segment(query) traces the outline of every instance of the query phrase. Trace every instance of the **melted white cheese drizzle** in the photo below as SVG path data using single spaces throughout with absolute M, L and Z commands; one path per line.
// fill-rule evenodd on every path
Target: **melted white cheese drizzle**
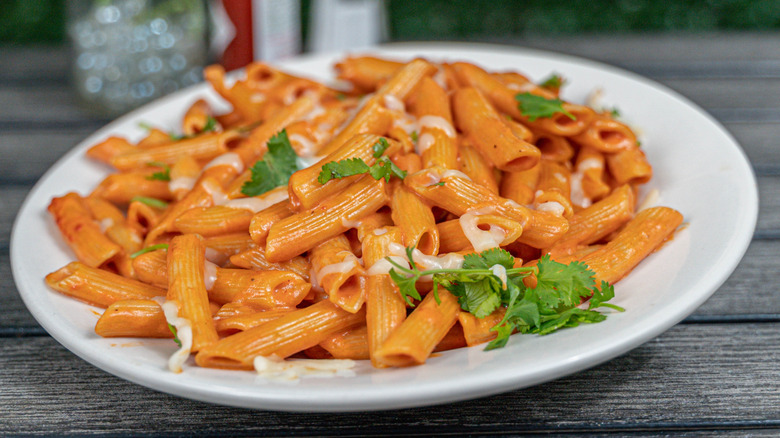
M 466 213 L 459 218 L 459 223 L 464 234 L 472 245 L 476 252 L 481 252 L 493 248 L 499 247 L 505 238 L 507 233 L 501 228 L 491 224 L 488 230 L 483 230 L 478 227 L 477 218 L 480 215 L 486 213 L 478 211 L 471 211 Z
M 108 217 L 101 220 L 100 220 L 98 224 L 102 233 L 104 233 L 110 228 L 114 226 L 115 224 L 113 219 Z
M 206 260 L 213 263 L 218 265 L 222 265 L 228 261 L 229 257 L 225 254 L 212 248 L 205 248 L 205 256 Z
M 285 360 L 275 355 L 266 357 L 262 356 L 257 356 L 254 360 L 254 367 L 259 376 L 272 381 L 296 383 L 303 377 L 312 377 L 316 378 L 331 377 L 353 377 L 357 374 L 351 369 L 356 365 L 355 361 L 348 359 L 299 359 Z
M 384 106 L 388 109 L 392 111 L 405 112 L 406 108 L 404 102 L 402 101 L 396 96 L 392 94 L 388 93 L 383 96 L 383 100 Z
M 538 211 L 550 212 L 558 216 L 562 216 L 566 209 L 558 202 L 554 201 L 551 201 L 540 204 L 536 209 Z
M 193 339 L 191 323 L 188 319 L 184 318 L 178 316 L 179 308 L 177 300 L 168 301 L 163 297 L 155 297 L 152 299 L 161 305 L 167 323 L 175 327 L 177 336 L 181 343 L 181 347 L 169 358 L 168 363 L 169 370 L 176 373 L 181 373 L 183 365 L 191 353 Z
M 415 149 L 417 154 L 421 155 L 429 148 L 435 143 L 435 137 L 427 132 L 420 135 L 416 144 Z
M 342 225 L 347 228 L 358 228 L 362 223 L 362 221 L 358 220 L 349 220 L 346 218 L 342 218 L 341 221 Z
M 497 264 L 492 266 L 491 265 L 490 269 L 493 273 L 493 274 L 501 279 L 503 289 L 507 289 L 507 275 L 506 268 L 502 265 Z
M 343 254 L 341 262 L 334 263 L 323 266 L 317 271 L 313 277 L 318 284 L 321 284 L 323 279 L 328 275 L 335 273 L 346 273 L 360 265 L 361 260 L 356 257 L 351 251 L 342 251 L 338 254 Z
M 174 193 L 177 191 L 182 190 L 191 191 L 197 181 L 197 177 L 186 177 L 182 176 L 171 179 L 168 184 L 170 192 Z
M 448 137 L 452 138 L 456 138 L 456 132 L 452 125 L 445 119 L 443 117 L 430 115 L 419 117 L 418 124 L 421 129 L 428 127 L 429 128 L 436 128 L 444 132 Z
M 217 265 L 205 259 L 204 268 L 204 283 L 206 290 L 212 290 L 216 281 L 217 275 Z
M 239 155 L 233 152 L 228 152 L 218 156 L 212 160 L 203 167 L 203 171 L 204 171 L 212 167 L 223 165 L 230 165 L 235 169 L 237 173 L 241 173 L 244 169 L 244 165 L 242 160 Z
M 304 158 L 313 156 L 315 152 L 316 144 L 307 137 L 303 135 L 296 133 L 287 135 L 291 143 L 295 143 L 299 146 L 298 150 L 300 151 L 299 156 Z
M 591 199 L 588 198 L 585 193 L 582 184 L 582 182 L 584 175 L 580 170 L 571 174 L 570 183 L 570 198 L 572 203 L 580 207 L 585 208 L 589 207 L 592 203 Z

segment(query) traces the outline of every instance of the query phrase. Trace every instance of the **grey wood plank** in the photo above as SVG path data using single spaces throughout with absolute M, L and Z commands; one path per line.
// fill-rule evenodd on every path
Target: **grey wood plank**
M 33 82 L 43 80 L 65 82 L 69 66 L 70 53 L 67 44 L 54 45 L 18 46 L 6 46 L 0 47 L 0 57 L 3 61 L 3 68 L 0 72 L 0 82 L 19 81 Z
M 95 130 L 91 128 L 81 126 L 68 129 L 40 129 L 11 131 L 3 134 L 2 149 L 3 158 L 0 162 L 0 181 L 7 182 L 32 184 L 62 156 Z
M 777 256 L 780 252 L 780 240 L 756 240 L 750 245 L 744 258 L 730 277 L 710 298 L 685 321 L 696 322 L 763 319 L 780 320 L 780 302 L 777 298 L 777 284 L 780 284 L 780 263 Z M 0 300 L 3 304 L 3 312 L 0 312 L 0 333 L 23 333 L 40 334 L 37 323 L 27 310 L 18 294 L 16 286 L 13 282 L 10 271 L 10 260 L 7 251 L 0 254 Z M 41 288 L 47 287 L 41 282 Z
M 86 120 L 91 120 L 96 117 L 79 107 L 76 95 L 66 84 L 52 84 L 46 83 L 29 86 L 13 83 L 9 86 L 0 86 L 0 119 L 5 129 L 12 128 L 14 124 L 30 121 L 54 121 L 66 124 L 75 122 L 82 123 Z
M 727 108 L 731 110 L 745 108 L 756 110 L 777 108 L 780 95 L 780 79 L 751 79 L 747 80 L 739 79 L 694 79 L 690 78 L 682 79 L 662 79 L 662 83 L 679 92 L 704 108 L 710 110 L 714 109 Z
M 173 397 L 117 379 L 81 361 L 48 338 L 0 339 L 0 379 L 4 389 L 0 394 L 0 433 L 149 433 L 158 432 L 198 434 L 264 434 L 284 435 L 425 434 L 514 433 L 681 430 L 716 429 L 718 424 L 749 428 L 780 427 L 780 323 L 726 325 L 680 325 L 627 354 L 585 372 L 542 385 L 482 399 L 440 406 L 373 413 L 331 414 L 292 414 L 219 407 Z

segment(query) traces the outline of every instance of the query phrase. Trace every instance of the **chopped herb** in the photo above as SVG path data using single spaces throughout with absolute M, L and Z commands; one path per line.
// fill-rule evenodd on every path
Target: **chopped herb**
M 565 83 L 565 81 L 562 77 L 555 73 L 553 73 L 548 77 L 540 83 L 540 86 L 547 89 L 556 90 L 560 89 Z
M 372 147 L 373 152 L 374 150 L 373 156 L 374 158 L 378 158 L 389 148 L 389 144 L 385 138 L 381 137 L 377 143 L 375 143 Z
M 637 140 L 636 145 L 637 143 L 637 147 L 641 147 L 642 145 L 641 141 Z
M 286 130 L 283 130 L 270 139 L 267 144 L 268 150 L 264 155 L 262 160 L 257 161 L 251 169 L 251 179 L 243 184 L 241 191 L 244 194 L 251 197 L 260 195 L 280 186 L 287 184 L 291 175 L 298 170 L 296 163 L 297 156 L 290 143 Z
M 146 177 L 147 180 L 152 180 L 169 181 L 171 180 L 170 175 L 170 166 L 166 163 L 157 161 L 147 162 L 147 166 L 152 167 L 160 167 L 164 169 L 160 172 L 156 172 Z
M 610 115 L 613 119 L 621 117 L 620 116 L 620 112 L 617 107 L 613 107 L 609 112 Z
M 389 158 L 382 156 L 374 165 L 369 166 L 360 158 L 351 158 L 339 161 L 334 161 L 324 164 L 317 180 L 322 184 L 324 184 L 333 179 L 338 179 L 355 175 L 368 173 L 376 180 L 383 178 L 388 182 L 393 175 L 401 179 L 405 179 L 406 172 L 397 167 Z
M 433 185 L 439 186 L 443 186 L 446 184 L 444 183 L 446 182 L 443 181 L 439 182 Z
M 155 129 L 152 125 L 146 122 L 142 121 L 140 122 L 138 122 L 138 126 L 143 129 L 149 131 L 151 131 Z
M 178 337 L 177 330 L 172 324 L 168 323 L 168 327 L 174 336 L 173 341 L 180 347 L 183 345 Z
M 418 133 L 415 129 L 415 131 L 412 131 L 410 135 L 412 140 L 415 142 L 417 142 L 419 139 Z
M 130 258 L 133 259 L 139 256 L 149 252 L 155 251 L 161 249 L 168 249 L 169 244 L 163 243 L 162 244 L 158 244 L 149 246 L 138 251 L 130 255 Z
M 154 208 L 163 209 L 167 208 L 168 203 L 158 199 L 149 197 L 140 196 L 136 196 L 131 199 L 131 202 L 140 202 L 144 204 Z
M 607 303 L 614 295 L 614 288 L 605 281 L 597 288 L 594 278 L 595 273 L 580 261 L 564 264 L 551 260 L 548 255 L 543 256 L 534 267 L 514 267 L 514 258 L 507 251 L 497 248 L 464 256 L 463 266 L 459 269 L 443 269 L 419 270 L 412 260 L 413 248 L 407 248 L 407 256 L 412 267 L 407 268 L 388 258 L 395 268 L 390 271 L 390 276 L 398 286 L 403 298 L 411 305 L 411 299 L 422 299 L 415 286 L 421 276 L 432 275 L 434 295 L 438 293 L 438 288 L 443 287 L 457 297 L 463 310 L 471 313 L 478 318 L 483 318 L 502 306 L 506 308 L 505 317 L 493 328 L 498 337 L 487 345 L 486 350 L 503 347 L 513 332 L 547 334 L 562 328 L 603 321 L 607 316 L 594 309 L 604 307 L 623 312 L 621 307 Z M 536 285 L 532 288 L 525 285 L 522 279 L 532 274 L 536 276 Z M 500 265 L 506 272 L 506 278 L 499 278 L 492 269 Z M 577 307 L 585 298 L 591 298 L 587 310 Z
M 559 99 L 548 99 L 528 93 L 519 93 L 514 97 L 519 103 L 518 107 L 523 115 L 528 117 L 531 122 L 539 118 L 548 118 L 560 113 L 565 115 L 571 119 L 576 120 L 575 116 L 562 107 L 564 102 Z
M 337 93 L 335 96 L 337 100 L 342 101 L 343 101 L 348 97 L 343 93 Z

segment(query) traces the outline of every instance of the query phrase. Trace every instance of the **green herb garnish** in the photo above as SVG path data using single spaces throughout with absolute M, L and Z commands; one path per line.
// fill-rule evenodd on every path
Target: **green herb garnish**
M 282 130 L 268 141 L 267 145 L 268 149 L 264 155 L 262 160 L 257 161 L 251 169 L 251 179 L 243 184 L 241 191 L 244 194 L 251 197 L 260 195 L 280 186 L 287 184 L 291 175 L 298 170 L 296 162 L 297 156 L 290 143 L 286 130 Z
M 562 107 L 564 102 L 559 99 L 548 99 L 528 93 L 519 93 L 514 97 L 519 103 L 518 107 L 523 115 L 527 117 L 532 122 L 539 118 L 548 118 L 560 113 L 565 115 L 571 119 L 576 121 L 576 117 Z
M 564 264 L 551 260 L 547 254 L 541 258 L 536 266 L 514 268 L 514 257 L 505 250 L 497 248 L 464 256 L 463 268 L 419 270 L 412 259 L 413 249 L 407 247 L 407 256 L 412 267 L 407 268 L 388 258 L 395 267 L 389 273 L 405 300 L 411 304 L 411 299 L 422 299 L 415 286 L 421 276 L 432 275 L 434 295 L 438 302 L 438 288 L 443 287 L 457 297 L 462 309 L 481 319 L 488 316 L 501 306 L 506 306 L 505 317 L 493 328 L 498 337 L 487 345 L 486 350 L 503 347 L 513 332 L 547 334 L 562 328 L 603 321 L 607 316 L 593 309 L 607 307 L 619 311 L 624 309 L 606 302 L 614 297 L 614 288 L 606 282 L 602 282 L 600 288 L 595 285 L 594 272 L 581 262 Z M 532 288 L 526 286 L 522 279 L 532 274 L 536 275 L 537 285 Z M 578 308 L 583 299 L 591 298 L 587 309 Z
M 160 167 L 164 169 L 160 172 L 156 172 L 146 177 L 147 180 L 152 180 L 169 181 L 171 180 L 170 175 L 170 167 L 167 163 L 156 161 L 147 162 L 147 166 L 152 167 Z
M 155 251 L 161 249 L 168 249 L 169 244 L 163 243 L 161 244 L 151 245 L 136 252 L 131 254 L 130 257 L 132 259 L 149 252 Z
M 149 197 L 140 196 L 136 196 L 131 199 L 131 202 L 140 202 L 144 204 L 155 208 L 162 209 L 167 209 L 168 203 L 158 199 Z

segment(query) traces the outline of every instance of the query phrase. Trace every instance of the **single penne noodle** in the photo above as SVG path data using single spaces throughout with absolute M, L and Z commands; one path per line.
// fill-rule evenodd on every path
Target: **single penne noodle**
M 533 201 L 541 169 L 541 166 L 538 164 L 532 168 L 524 171 L 514 172 L 504 172 L 499 191 L 500 196 L 511 200 L 521 205 L 530 205 Z
M 403 234 L 403 245 L 409 247 L 415 247 L 424 253 L 430 255 L 436 255 L 439 251 L 439 233 L 430 206 L 405 186 L 399 186 L 394 192 L 391 200 L 392 220 L 401 230 Z
M 402 241 L 402 231 L 397 227 L 392 227 L 381 228 L 382 234 L 371 233 L 367 235 L 363 242 L 363 260 L 368 269 L 366 310 L 367 332 L 367 343 L 370 357 L 374 366 L 379 367 L 387 366 L 377 360 L 376 352 L 387 338 L 406 318 L 406 304 L 400 294 L 398 288 L 387 273 L 391 267 L 385 258 L 392 255 L 391 245 L 400 245 Z M 375 275 L 374 271 L 383 271 Z
M 433 351 L 437 344 L 442 340 L 453 325 L 457 322 L 460 309 L 457 298 L 450 293 L 446 289 L 440 288 L 437 295 L 442 302 L 438 305 L 433 293 L 429 293 L 402 324 L 388 337 L 375 354 L 377 361 L 389 366 L 405 366 L 418 365 L 424 363 Z
M 548 251 L 553 257 L 572 253 L 582 245 L 588 245 L 602 239 L 620 227 L 632 218 L 636 202 L 634 193 L 630 186 L 624 185 L 612 192 L 609 196 L 574 214 L 569 221 L 569 231 Z
M 172 230 L 185 233 L 199 234 L 203 236 L 209 236 L 242 232 L 247 232 L 252 218 L 254 214 L 251 210 L 233 208 L 222 205 L 192 208 L 179 215 L 174 221 L 172 225 Z
M 140 255 L 131 260 L 137 279 L 145 283 L 166 289 L 168 286 L 167 261 L 167 250 L 162 249 L 150 251 Z
M 533 145 L 518 138 L 506 124 L 502 121 L 501 117 L 478 89 L 469 87 L 457 90 L 453 96 L 453 108 L 457 125 L 470 139 L 476 148 L 493 166 L 505 171 L 519 171 L 529 169 L 538 163 L 540 156 L 539 150 Z
M 486 187 L 495 194 L 499 193 L 498 183 L 495 177 L 494 168 L 485 158 L 466 141 L 460 143 L 459 149 L 460 157 L 460 171 L 469 176 L 471 180 Z
M 168 182 L 164 181 L 149 179 L 152 173 L 146 169 L 139 171 L 133 171 L 108 175 L 93 191 L 91 196 L 96 196 L 118 205 L 125 205 L 130 203 L 133 198 L 138 197 L 147 197 L 167 201 L 173 199 L 173 195 L 170 190 Z
M 137 230 L 141 236 L 145 236 L 149 230 L 157 225 L 164 210 L 159 208 L 153 207 L 141 201 L 133 201 L 128 206 L 126 222 L 129 226 Z
M 175 200 L 182 200 L 188 192 L 196 185 L 201 174 L 201 166 L 196 159 L 190 156 L 185 156 L 177 160 L 170 168 L 170 180 L 167 184 L 170 192 Z
M 426 77 L 421 80 L 416 92 L 414 111 L 419 127 L 417 146 L 417 153 L 422 156 L 423 167 L 440 166 L 457 170 L 458 146 L 456 140 L 456 133 L 453 127 L 452 114 L 450 107 L 450 100 L 445 90 L 430 77 Z
M 503 318 L 506 312 L 506 308 L 500 307 L 496 311 L 483 318 L 478 318 L 467 312 L 461 312 L 458 317 L 466 344 L 470 347 L 491 341 L 497 337 L 497 332 L 492 330 Z
M 195 352 L 216 342 L 218 338 L 211 313 L 205 279 L 205 246 L 201 237 L 193 234 L 187 234 L 175 237 L 171 240 L 168 250 L 167 264 L 168 272 L 168 285 L 167 300 L 176 300 L 179 304 L 179 311 L 178 316 L 189 321 L 191 325 L 193 338 L 191 351 Z
M 232 233 L 221 235 L 208 237 L 204 238 L 204 243 L 206 247 L 206 258 L 210 260 L 209 252 L 212 251 L 223 254 L 228 257 L 250 249 L 255 246 L 250 235 L 246 233 Z
M 215 325 L 218 332 L 221 336 L 228 336 L 237 332 L 247 330 L 277 319 L 295 310 L 294 308 L 276 308 L 263 311 L 252 310 L 251 312 L 244 314 L 238 314 L 227 317 L 217 317 L 215 320 Z
M 212 113 L 209 105 L 204 99 L 198 99 L 186 111 L 182 121 L 182 133 L 187 136 L 190 136 L 202 133 L 208 124 L 208 120 Z
M 250 222 L 249 231 L 251 239 L 259 245 L 264 245 L 270 228 L 277 222 L 294 214 L 288 201 L 282 201 L 271 206 L 254 214 Z
M 81 262 L 72 262 L 64 267 L 46 276 L 46 283 L 53 289 L 64 294 L 96 306 L 105 308 L 117 301 L 132 299 L 146 299 L 165 295 L 165 290 L 103 270 L 91 267 Z
M 376 212 L 366 216 L 359 220 L 356 227 L 358 240 L 362 242 L 366 236 L 378 229 L 381 228 L 393 225 L 393 221 L 391 215 L 391 213 L 386 207 Z
M 372 134 L 360 134 L 353 137 L 332 153 L 329 154 L 311 166 L 295 172 L 290 178 L 288 186 L 291 205 L 298 211 L 309 209 L 328 197 L 343 190 L 362 177 L 356 176 L 331 180 L 324 184 L 319 183 L 318 179 L 323 167 L 326 163 L 352 158 L 360 158 L 369 166 L 373 165 L 377 160 L 373 146 L 380 142 L 383 137 Z M 396 152 L 400 147 L 399 143 L 385 138 L 389 145 L 384 153 L 389 156 Z
M 547 133 L 542 131 L 535 133 L 533 143 L 540 151 L 542 159 L 545 160 L 563 163 L 570 161 L 573 156 L 575 151 L 566 137 Z
M 88 266 L 97 267 L 106 263 L 119 254 L 122 248 L 103 234 L 99 226 L 94 220 L 83 198 L 72 191 L 65 196 L 52 199 L 48 209 L 56 223 L 65 241 L 75 254 L 77 258 Z
M 628 183 L 634 185 L 639 185 L 648 182 L 652 176 L 652 167 L 648 162 L 644 153 L 639 147 L 632 147 L 613 154 L 607 155 L 606 159 L 609 170 L 614 179 L 617 184 L 623 184 Z
M 271 228 L 268 235 L 265 253 L 266 258 L 272 262 L 280 262 L 301 254 L 328 239 L 343 233 L 350 228 L 349 222 L 358 220 L 376 211 L 389 202 L 384 180 L 375 180 L 368 174 L 342 192 L 327 199 L 312 209 L 301 212 L 275 223 Z
M 368 56 L 358 56 L 356 57 L 348 57 L 335 64 L 334 67 L 338 78 L 350 82 L 361 91 L 368 92 L 373 92 L 385 81 L 391 77 L 399 70 L 403 67 L 404 63 Z
M 285 261 L 277 263 L 269 262 L 266 257 L 264 248 L 255 246 L 230 257 L 230 262 L 234 265 L 245 269 L 290 271 L 294 272 L 308 281 L 310 278 L 310 273 L 311 265 L 308 258 L 297 256 Z
M 153 338 L 172 338 L 173 334 L 169 328 L 160 304 L 153 300 L 122 300 L 111 303 L 98 320 L 95 327 L 95 333 L 103 337 L 130 337 Z
M 517 122 L 510 118 L 502 118 L 503 123 L 507 125 L 515 136 L 524 141 L 530 143 L 535 144 L 539 149 L 539 145 L 534 143 L 535 136 L 533 132 L 529 128 L 522 124 Z M 540 151 L 543 157 L 545 157 L 545 154 L 540 147 Z
M 100 227 L 108 238 L 120 246 L 127 254 L 131 254 L 141 249 L 143 242 L 141 235 L 137 229 L 129 225 L 121 211 L 114 205 L 100 198 L 94 197 L 89 197 L 84 199 L 91 212 L 95 220 L 99 222 Z
M 570 172 L 567 167 L 554 161 L 542 160 L 539 178 L 536 189 L 534 203 L 537 210 L 549 211 L 570 218 L 573 213 L 573 209 L 570 197 Z
M 86 153 L 87 157 L 109 164 L 114 157 L 122 154 L 136 151 L 136 148 L 124 138 L 116 137 L 112 136 L 88 149 Z
M 354 314 L 346 311 L 327 300 L 289 313 L 277 319 L 227 337 L 201 350 L 196 356 L 196 363 L 204 367 L 238 369 L 252 369 L 254 357 L 275 355 L 283 358 L 317 345 L 334 333 L 365 323 L 365 311 Z
M 311 285 L 297 274 L 289 271 L 256 271 L 240 269 L 230 269 L 216 268 L 216 273 L 213 285 L 208 292 L 209 299 L 213 302 L 220 304 L 231 302 L 247 304 L 262 310 L 282 307 L 289 308 L 297 306 L 309 292 Z
M 682 222 L 683 216 L 675 210 L 665 207 L 654 207 L 639 212 L 614 238 L 601 248 L 579 259 L 596 273 L 595 278 L 597 282 L 605 281 L 611 284 L 616 282 L 625 276 L 640 262 L 663 244 Z
M 312 265 L 312 282 L 322 288 L 334 304 L 347 311 L 354 313 L 360 309 L 365 301 L 366 287 L 365 271 L 356 256 L 352 253 L 349 240 L 342 234 L 329 239 L 311 249 L 310 258 Z
M 624 124 L 604 115 L 594 116 L 592 121 L 582 133 L 572 137 L 572 140 L 584 146 L 590 147 L 605 153 L 614 153 L 637 146 L 637 140 L 635 134 Z
M 457 321 L 445 335 L 443 339 L 437 344 L 433 351 L 438 352 L 446 351 L 454 349 L 466 347 L 467 346 L 463 330 L 459 323 Z
M 575 172 L 572 173 L 571 186 L 571 199 L 574 204 L 582 207 L 586 207 L 594 201 L 598 201 L 609 194 L 611 190 L 610 185 L 606 183 L 605 166 L 605 159 L 602 153 L 592 148 L 583 146 L 578 153 L 575 168 Z
M 190 138 L 183 139 L 173 143 L 134 151 L 118 155 L 111 160 L 111 165 L 120 170 L 127 170 L 145 167 L 150 162 L 160 162 L 172 164 L 182 157 L 189 156 L 199 160 L 209 160 L 236 147 L 242 139 L 238 131 L 232 130 L 219 133 L 206 133 Z
M 466 250 L 472 247 L 471 243 L 464 233 L 459 219 L 454 219 L 448 221 L 440 222 L 436 224 L 439 231 L 440 239 L 440 253 L 448 253 Z
M 367 326 L 360 326 L 348 330 L 331 335 L 318 345 L 324 348 L 334 359 L 342 359 L 365 360 L 369 359 L 369 350 L 367 340 Z
M 138 148 L 148 148 L 162 145 L 171 143 L 174 141 L 171 136 L 171 134 L 157 128 L 153 128 L 148 131 L 147 136 L 142 139 L 136 146 Z

